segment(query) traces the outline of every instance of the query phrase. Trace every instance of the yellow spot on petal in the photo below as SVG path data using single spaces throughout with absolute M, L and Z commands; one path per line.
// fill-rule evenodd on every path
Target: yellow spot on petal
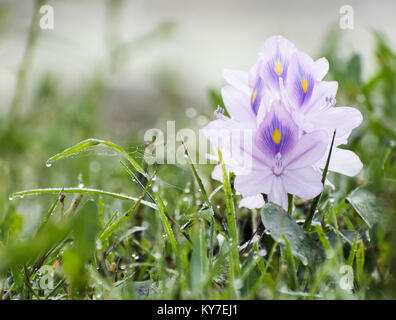
M 253 93 L 252 100 L 252 104 L 254 104 L 256 99 L 257 93 L 257 89 L 255 89 Z
M 306 79 L 304 78 L 306 77 L 302 77 L 301 84 L 302 88 L 305 94 L 307 91 L 308 87 L 308 83 Z
M 278 59 L 275 64 L 274 70 L 279 77 L 282 74 L 283 70 L 283 68 L 281 63 Z
M 277 129 L 275 129 L 272 135 L 272 137 L 273 141 L 277 144 L 279 144 L 281 139 L 281 132 Z

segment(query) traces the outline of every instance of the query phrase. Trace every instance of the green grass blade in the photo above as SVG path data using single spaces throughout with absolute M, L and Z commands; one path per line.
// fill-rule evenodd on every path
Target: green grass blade
M 135 169 L 146 177 L 148 176 L 135 159 L 128 154 L 124 149 L 117 145 L 109 141 L 91 138 L 80 142 L 72 147 L 66 149 L 62 152 L 55 155 L 47 160 L 47 164 L 51 164 L 53 162 L 70 156 L 78 153 L 94 146 L 99 145 L 103 145 L 111 148 L 117 151 L 121 154 L 125 156 Z
M 232 276 L 234 277 L 238 275 L 240 271 L 240 266 L 238 246 L 238 236 L 237 231 L 235 210 L 230 181 L 226 170 L 222 155 L 220 150 L 218 148 L 218 154 L 223 173 L 224 193 L 225 191 L 227 214 L 227 220 L 229 235 L 231 242 L 231 268 Z
M 304 223 L 303 228 L 305 231 L 308 231 L 311 225 L 315 212 L 317 206 L 321 197 L 322 193 L 322 191 L 318 196 L 314 198 L 306 219 Z M 334 142 L 336 134 L 336 130 L 334 130 L 331 144 L 328 157 L 326 163 L 322 176 L 322 185 L 324 186 L 326 179 L 327 174 L 331 156 L 332 154 Z
M 215 212 L 214 208 L 210 201 L 210 197 L 208 197 L 201 179 L 194 165 L 190 155 L 186 146 L 183 141 L 182 143 L 185 151 L 189 159 L 189 165 L 193 173 L 193 175 L 198 185 L 200 194 L 201 194 L 208 208 L 211 208 L 212 212 L 212 214 L 210 218 L 210 238 L 209 263 L 210 267 L 212 265 L 213 257 L 214 240 L 215 226 L 214 212 Z
M 167 218 L 168 214 L 167 213 L 167 209 L 163 201 L 158 192 L 154 192 L 154 195 L 156 199 L 156 201 L 158 205 L 158 209 L 160 213 L 161 220 L 166 233 L 170 241 L 172 247 L 175 253 L 177 253 L 177 244 L 174 235 Z
M 50 194 L 59 194 L 61 191 L 66 194 L 84 194 L 103 195 L 108 196 L 119 199 L 124 200 L 138 201 L 138 198 L 122 194 L 110 192 L 102 190 L 90 188 L 85 188 L 71 187 L 69 188 L 50 188 L 36 189 L 32 189 L 16 192 L 10 195 L 10 198 L 27 196 L 31 195 Z M 159 210 L 156 204 L 147 201 L 141 200 L 141 203 L 146 206 L 150 207 L 156 210 Z
M 103 231 L 99 238 L 99 239 L 103 241 L 109 238 L 124 222 L 131 214 L 133 214 L 136 209 L 142 201 L 149 187 L 152 182 L 151 178 L 147 184 L 141 195 L 131 208 L 124 212 L 122 216 L 119 218 L 107 228 Z

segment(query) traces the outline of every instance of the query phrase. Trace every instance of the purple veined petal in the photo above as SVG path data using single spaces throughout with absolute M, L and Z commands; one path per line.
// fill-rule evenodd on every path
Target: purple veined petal
M 273 36 L 265 41 L 260 50 L 259 54 L 259 58 L 262 63 L 260 70 L 260 74 L 266 83 L 272 91 L 279 91 L 279 78 L 283 78 L 286 82 L 288 71 L 289 61 L 292 56 L 297 50 L 295 46 L 290 41 L 285 38 L 281 36 Z
M 286 211 L 288 208 L 288 199 L 287 192 L 284 187 L 283 184 L 282 178 L 279 176 L 274 176 L 272 182 L 271 190 L 268 194 L 268 201 L 276 204 L 283 207 Z
M 313 74 L 316 81 L 321 81 L 327 73 L 329 69 L 329 64 L 327 59 L 323 57 L 314 62 L 314 68 L 313 66 L 314 71 Z
M 251 109 L 250 100 L 250 96 L 246 94 L 241 91 L 230 86 L 226 86 L 222 88 L 222 95 L 224 103 L 228 112 L 233 120 L 245 123 L 251 124 L 255 124 L 256 120 L 255 119 L 255 115 Z
M 284 168 L 286 168 L 290 170 L 297 169 L 313 165 L 321 159 L 324 155 L 326 151 L 328 142 L 328 136 L 326 132 L 322 130 L 319 130 L 303 135 L 290 153 L 285 156 L 283 164 Z
M 358 174 L 362 169 L 363 165 L 358 156 L 354 153 L 352 151 L 339 148 L 334 148 L 332 154 L 329 165 L 329 171 L 337 172 L 349 176 L 354 176 Z M 323 158 L 318 164 L 320 168 L 324 168 L 327 159 Z
M 321 175 L 318 171 L 311 167 L 301 168 L 292 170 L 288 169 L 285 169 L 281 177 L 285 188 L 288 193 L 296 195 L 303 199 L 308 200 L 313 198 L 319 194 L 322 190 Z
M 263 196 L 260 194 L 257 195 L 249 197 L 246 197 L 242 198 L 239 204 L 239 208 L 244 207 L 248 208 L 249 209 L 254 209 L 263 207 L 265 203 Z
M 270 192 L 272 183 L 273 175 L 272 170 L 269 168 L 258 170 L 253 170 L 250 174 L 244 175 L 236 175 L 234 184 L 235 190 L 239 192 L 244 197 L 248 197 L 263 193 L 267 194 Z
M 237 70 L 225 69 L 224 69 L 222 74 L 224 79 L 232 86 L 240 90 L 246 94 L 249 95 L 251 94 L 251 88 L 249 87 L 248 74 L 247 72 Z
M 258 60 L 251 68 L 249 72 L 248 73 L 248 84 L 251 90 L 253 90 L 252 89 L 255 85 L 258 77 L 260 73 L 260 70 L 262 65 L 262 61 L 260 60 Z M 250 92 L 249 94 L 251 94 L 251 91 Z
M 284 156 L 291 151 L 297 142 L 298 136 L 298 128 L 280 101 L 275 101 L 272 105 L 270 110 L 257 130 L 255 137 L 255 143 L 261 152 L 269 156 L 268 157 L 273 159 L 279 153 Z
M 316 82 L 314 74 L 313 61 L 309 56 L 301 52 L 295 53 L 290 61 L 289 72 L 287 81 L 286 85 L 287 93 L 294 108 L 301 108 L 308 104 L 314 91 L 314 87 L 316 86 Z
M 264 80 L 259 76 L 253 89 L 251 96 L 251 107 L 254 114 L 257 115 L 264 95 L 264 88 L 265 90 Z

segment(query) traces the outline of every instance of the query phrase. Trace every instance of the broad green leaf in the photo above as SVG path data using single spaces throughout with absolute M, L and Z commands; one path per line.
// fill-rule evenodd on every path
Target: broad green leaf
M 383 213 L 380 207 L 377 203 L 377 200 L 374 194 L 367 190 L 363 188 L 356 188 L 347 198 L 347 200 L 352 206 L 358 214 L 366 223 L 370 228 L 377 222 L 382 222 L 383 218 Z
M 311 269 L 324 258 L 323 252 L 317 245 L 289 215 L 281 207 L 271 203 L 265 205 L 261 212 L 261 218 L 264 226 L 274 240 L 284 245 L 285 243 L 283 236 L 285 236 L 289 242 L 291 251 L 294 256 L 302 261 L 303 265 L 308 265 Z

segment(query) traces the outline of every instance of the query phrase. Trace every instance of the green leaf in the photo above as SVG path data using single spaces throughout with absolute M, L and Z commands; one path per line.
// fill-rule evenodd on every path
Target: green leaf
M 167 218 L 168 214 L 167 213 L 167 209 L 163 201 L 158 192 L 154 192 L 154 195 L 159 208 L 160 215 L 163 226 L 172 246 L 173 250 L 177 253 L 177 244 L 174 235 Z
M 347 198 L 347 200 L 352 206 L 360 217 L 365 221 L 367 225 L 371 228 L 375 223 L 383 221 L 383 215 L 382 210 L 378 204 L 377 200 L 374 194 L 367 190 L 363 188 L 356 188 Z
M 218 153 L 220 164 L 222 168 L 224 189 L 226 200 L 226 206 L 227 222 L 229 237 L 232 242 L 231 249 L 231 254 L 232 262 L 230 265 L 233 277 L 240 273 L 240 266 L 238 244 L 238 236 L 236 222 L 236 218 L 235 209 L 232 192 L 231 184 L 229 178 L 223 159 L 220 149 L 218 149 Z
M 363 278 L 363 274 L 365 257 L 365 251 L 364 245 L 362 241 L 361 240 L 358 244 L 358 246 L 356 254 L 356 269 L 357 279 L 359 283 L 360 283 Z
M 302 261 L 303 265 L 308 265 L 311 269 L 319 262 L 323 260 L 324 256 L 323 252 L 316 244 L 303 230 L 287 213 L 284 209 L 279 206 L 272 203 L 267 203 L 261 211 L 261 218 L 264 226 L 274 240 L 284 245 L 286 244 L 282 236 L 285 236 L 289 242 L 291 251 L 294 256 Z
M 120 217 L 113 223 L 103 231 L 99 238 L 103 241 L 109 238 L 125 221 L 132 214 L 133 214 L 136 209 L 143 200 L 144 197 L 146 193 L 152 182 L 152 179 L 150 179 L 147 184 L 141 195 L 137 200 L 132 207 L 122 214 L 122 216 Z

